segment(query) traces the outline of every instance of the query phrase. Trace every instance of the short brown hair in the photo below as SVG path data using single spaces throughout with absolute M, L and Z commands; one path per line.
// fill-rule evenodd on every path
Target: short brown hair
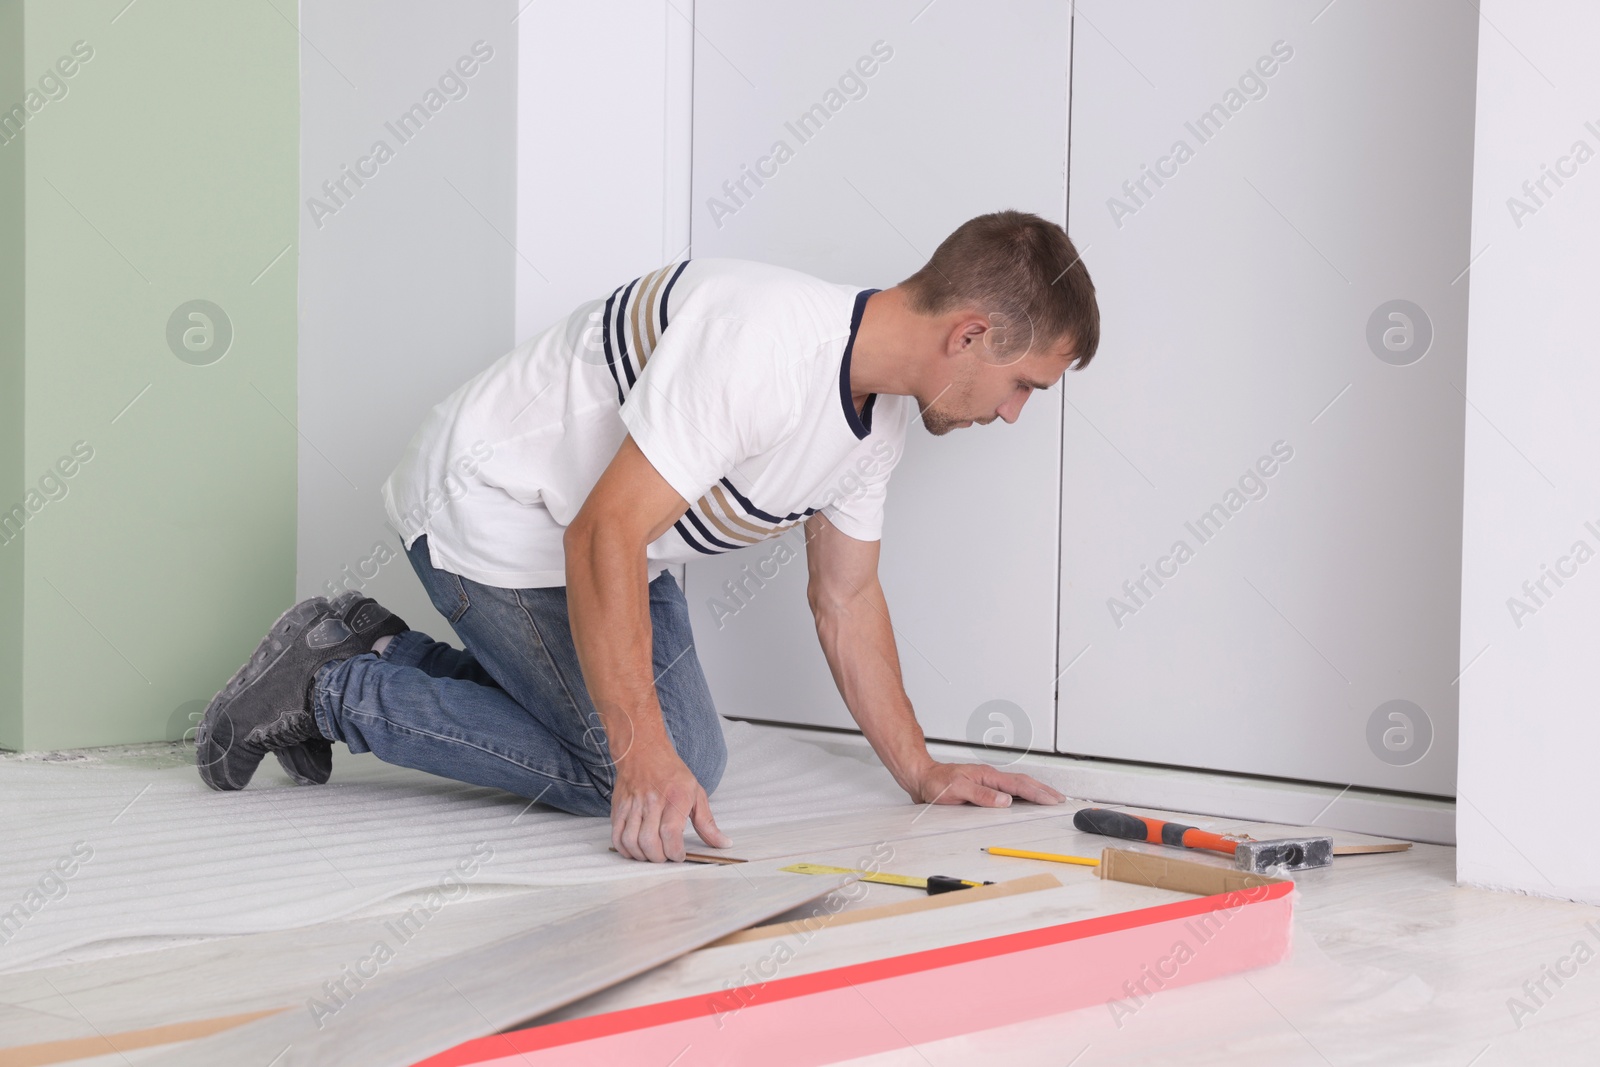
M 1030 340 L 1048 344 L 1070 337 L 1074 343 L 1073 369 L 1086 367 L 1099 347 L 1099 315 L 1093 282 L 1063 227 L 1034 214 L 1006 210 L 976 217 L 962 224 L 940 244 L 927 264 L 903 282 L 911 309 L 923 314 L 937 314 L 968 307 L 1005 315 L 1010 321 L 1031 323 Z

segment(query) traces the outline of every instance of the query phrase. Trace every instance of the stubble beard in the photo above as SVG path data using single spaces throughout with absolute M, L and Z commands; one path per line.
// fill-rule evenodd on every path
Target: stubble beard
M 953 412 L 969 409 L 971 403 L 972 383 L 972 373 L 967 370 L 958 373 L 954 381 L 929 403 L 922 403 L 919 397 L 921 417 L 925 429 L 933 436 L 942 436 L 960 427 L 961 423 L 969 421 Z M 948 401 L 948 408 L 938 406 L 941 401 Z
M 924 427 L 932 436 L 942 436 L 957 428 L 961 420 L 955 418 L 947 413 L 931 408 L 925 408 L 921 416 Z

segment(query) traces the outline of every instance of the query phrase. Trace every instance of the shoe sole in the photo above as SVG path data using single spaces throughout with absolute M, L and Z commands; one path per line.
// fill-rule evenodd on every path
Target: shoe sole
M 272 750 L 282 768 L 298 785 L 311 786 L 325 784 L 331 776 L 331 742 L 324 740 L 319 743 L 314 739 L 293 746 Z

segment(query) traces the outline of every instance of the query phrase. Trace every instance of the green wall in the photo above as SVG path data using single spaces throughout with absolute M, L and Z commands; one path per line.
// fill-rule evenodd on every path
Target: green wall
M 22 497 L 24 369 L 23 348 L 23 304 L 24 216 L 23 212 L 24 140 L 0 133 L 8 142 L 0 145 L 0 503 L 5 510 Z M 17 748 L 22 744 L 22 603 L 23 545 L 19 542 L 0 545 L 0 747 Z M 0 102 L 4 109 L 23 97 L 23 0 L 0 0 Z
M 14 257 L 16 219 L 25 229 L 20 276 L 0 260 L 0 301 L 21 304 L 22 355 L 2 333 L 5 393 L 0 405 L 0 511 L 33 503 L 22 536 L 0 546 L 0 662 L 0 744 L 35 750 L 175 738 L 293 598 L 295 562 L 296 264 L 299 111 L 297 9 L 290 0 L 245 3 L 1 0 L 0 40 L 22 42 L 20 51 L 0 42 L 0 110 L 46 79 L 50 93 L 16 139 L 0 147 L 2 257 Z M 233 336 L 221 355 L 222 318 L 206 348 L 203 319 L 186 321 L 195 350 L 169 342 L 169 318 L 194 299 L 220 306 Z M 51 80 L 64 56 L 74 73 Z

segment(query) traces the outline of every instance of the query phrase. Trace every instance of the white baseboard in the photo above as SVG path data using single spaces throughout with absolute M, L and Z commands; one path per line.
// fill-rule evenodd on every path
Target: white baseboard
M 1404 840 L 1446 845 L 1455 845 L 1455 805 L 1453 801 L 1367 789 L 1244 776 L 1048 754 L 1026 754 L 1013 765 L 1016 769 L 1047 768 L 1051 783 L 1073 798 L 1201 815 L 1304 826 L 1311 825 Z M 761 726 L 838 753 L 874 763 L 877 757 L 858 733 L 756 722 Z M 966 762 L 995 762 L 993 750 L 944 742 L 931 742 L 928 749 L 938 759 Z

